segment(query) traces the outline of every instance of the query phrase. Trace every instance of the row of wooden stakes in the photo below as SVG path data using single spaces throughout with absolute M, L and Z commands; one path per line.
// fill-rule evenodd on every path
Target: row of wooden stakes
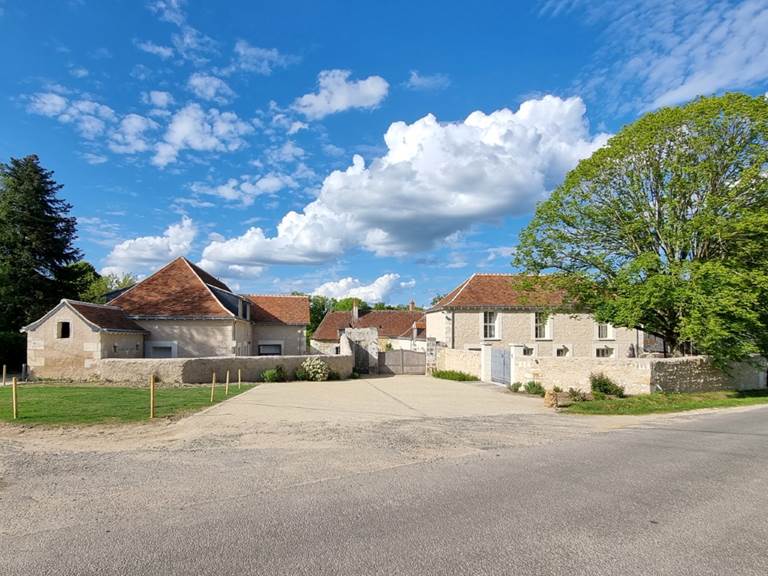
M 149 378 L 150 396 L 150 419 L 155 418 L 156 410 L 156 378 L 154 374 L 151 374 Z M 214 403 L 217 379 L 216 372 L 212 372 L 210 403 Z M 230 370 L 226 370 L 225 387 L 225 396 L 228 396 L 229 392 L 230 378 Z M 242 380 L 242 376 L 241 369 L 237 369 L 237 380 L 238 390 L 241 390 Z M 13 391 L 14 403 L 14 418 L 16 418 L 15 389 L 15 383 L 16 379 L 14 377 L 14 387 Z

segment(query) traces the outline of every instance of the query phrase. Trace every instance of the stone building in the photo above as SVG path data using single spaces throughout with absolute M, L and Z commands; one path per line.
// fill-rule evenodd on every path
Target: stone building
M 435 339 L 438 344 L 451 349 L 479 351 L 485 344 L 508 350 L 511 344 L 523 345 L 524 355 L 532 357 L 574 357 L 617 358 L 636 357 L 644 348 L 644 334 L 639 330 L 620 328 L 595 321 L 591 315 L 583 313 L 551 312 L 563 303 L 563 292 L 547 286 L 546 278 L 538 278 L 538 286 L 530 287 L 531 278 L 517 275 L 503 274 L 474 274 L 442 299 L 426 313 L 426 336 Z

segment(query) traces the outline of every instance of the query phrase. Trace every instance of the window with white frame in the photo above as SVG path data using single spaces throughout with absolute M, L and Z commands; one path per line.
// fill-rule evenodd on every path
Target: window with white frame
M 522 352 L 524 357 L 525 356 L 533 356 L 535 351 L 534 348 L 530 347 L 524 346 Z
M 71 326 L 70 322 L 66 321 L 61 321 L 57 323 L 57 339 L 66 339 L 70 338 L 71 332 Z
M 570 357 L 571 353 L 571 351 L 569 347 L 564 345 L 562 345 L 557 348 L 556 349 L 555 353 L 556 357 Z
M 551 318 L 546 312 L 536 312 L 534 316 L 534 338 L 537 340 L 548 340 L 552 338 L 551 329 Z
M 497 325 L 498 321 L 498 314 L 495 312 L 487 312 L 489 311 L 483 313 L 483 339 L 498 339 L 498 329 Z
M 614 333 L 613 326 L 607 323 L 597 323 L 597 340 L 614 340 Z
M 601 358 L 612 358 L 614 355 L 614 348 L 608 346 L 604 346 L 596 349 L 596 357 Z

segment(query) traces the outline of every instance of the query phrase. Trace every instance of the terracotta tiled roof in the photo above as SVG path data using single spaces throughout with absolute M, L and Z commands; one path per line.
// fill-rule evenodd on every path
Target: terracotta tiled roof
M 206 284 L 210 284 L 223 290 L 230 291 L 227 286 L 184 258 L 178 258 L 110 301 L 109 305 L 118 306 L 132 317 L 232 318 L 233 314 L 229 312 Z
M 115 307 L 68 300 L 66 302 L 89 322 L 94 325 L 105 331 L 112 332 L 146 332 L 142 327 L 127 317 L 122 309 Z
M 244 295 L 252 303 L 251 312 L 251 317 L 255 322 L 274 323 L 293 325 L 309 325 L 310 318 L 309 297 L 296 295 Z
M 414 323 L 422 319 L 424 313 L 420 311 L 396 310 L 373 310 L 365 312 L 361 312 L 358 320 L 353 326 L 352 317 L 352 312 L 328 312 L 313 335 L 314 339 L 335 341 L 339 339 L 339 330 L 350 327 L 367 328 L 372 327 L 377 328 L 380 336 L 389 337 L 397 337 L 409 332 Z
M 557 306 L 563 303 L 564 292 L 552 286 L 546 286 L 552 282 L 545 277 L 534 277 L 522 275 L 498 274 L 475 274 L 444 297 L 431 310 L 459 308 L 488 307 L 507 307 L 512 308 Z

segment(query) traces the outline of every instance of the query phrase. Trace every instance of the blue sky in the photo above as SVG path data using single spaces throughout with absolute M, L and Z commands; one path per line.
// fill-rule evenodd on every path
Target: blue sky
M 433 295 L 446 292 L 473 272 L 508 272 L 517 234 L 535 207 L 582 157 L 587 157 L 620 127 L 648 110 L 734 89 L 762 95 L 768 88 L 768 0 L 705 2 L 552 0 L 540 2 L 202 2 L 167 0 L 99 2 L 91 0 L 53 2 L 0 0 L 0 53 L 5 55 L 0 83 L 0 159 L 36 153 L 59 180 L 79 222 L 79 246 L 100 271 L 145 274 L 180 254 L 200 263 L 239 291 L 269 293 L 299 290 L 334 296 L 357 295 L 372 301 L 428 303 Z

